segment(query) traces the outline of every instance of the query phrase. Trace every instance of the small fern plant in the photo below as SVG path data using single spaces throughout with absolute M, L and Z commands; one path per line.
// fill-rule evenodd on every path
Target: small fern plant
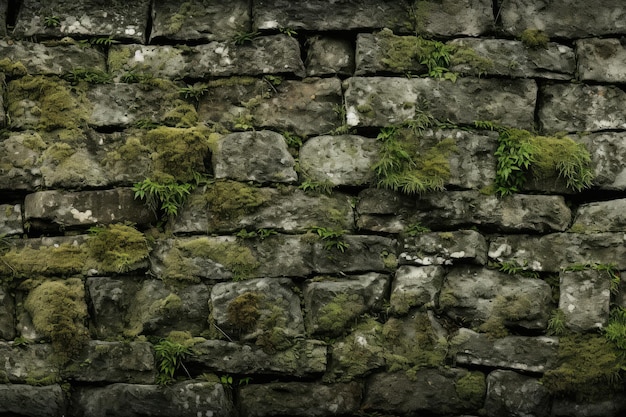
M 191 380 L 191 376 L 187 369 L 184 365 L 183 361 L 193 353 L 190 348 L 178 343 L 167 340 L 163 340 L 154 346 L 155 353 L 158 369 L 158 374 L 155 382 L 159 385 L 167 385 L 174 381 L 174 376 L 177 370 L 182 367 L 186 374 Z

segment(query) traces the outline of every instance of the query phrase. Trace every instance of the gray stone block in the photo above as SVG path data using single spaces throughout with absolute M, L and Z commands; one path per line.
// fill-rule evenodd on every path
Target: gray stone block
M 461 231 L 433 233 L 423 233 L 413 237 L 405 237 L 401 243 L 401 247 L 399 257 L 399 263 L 409 265 L 453 265 L 463 263 L 473 263 L 481 265 L 485 264 L 487 260 L 487 243 L 484 237 L 476 231 L 470 230 L 459 230 Z
M 16 415 L 28 417 L 60 417 L 64 415 L 67 407 L 67 402 L 64 391 L 60 385 L 36 386 L 16 384 L 9 385 L 0 385 L 0 413 L 10 415 Z
M 417 114 L 428 114 L 439 120 L 472 125 L 478 120 L 487 120 L 504 125 L 532 129 L 537 88 L 536 83 L 531 80 L 512 80 L 460 78 L 453 82 L 447 80 L 427 78 L 354 77 L 345 81 L 346 118 L 348 126 L 367 127 L 381 127 L 400 124 L 414 120 Z
M 4 236 L 18 235 L 24 233 L 23 225 L 22 206 L 18 204 L 0 204 L 0 236 L 6 237 Z
M 606 272 L 594 270 L 584 271 L 565 271 L 560 273 L 560 290 L 559 307 L 565 318 L 565 326 L 576 332 L 584 332 L 605 327 L 608 322 L 609 316 L 611 278 Z
M 392 283 L 390 299 L 390 305 L 393 312 L 400 314 L 407 314 L 410 309 L 422 307 L 429 308 L 434 308 L 436 304 L 438 295 L 442 286 L 445 273 L 443 267 L 435 266 L 416 267 L 403 265 L 398 268 Z
M 183 2 L 176 0 L 161 0 L 153 2 L 152 11 L 152 31 L 150 35 L 150 43 L 159 43 L 165 40 L 187 41 L 220 40 L 231 40 L 238 34 L 250 32 L 250 12 L 248 0 L 238 0 L 230 1 L 227 5 L 219 0 L 195 0 Z
M 349 40 L 326 36 L 313 36 L 307 40 L 307 44 L 306 73 L 308 77 L 335 75 L 344 75 L 348 76 L 353 74 L 355 65 L 354 52 L 354 48 Z
M 604 132 L 574 137 L 574 140 L 585 145 L 590 150 L 592 165 L 594 174 L 593 185 L 602 190 L 622 190 L 626 189 L 626 133 L 622 132 Z
M 626 231 L 626 199 L 616 199 L 613 200 L 583 204 L 579 207 L 573 224 L 570 230 L 574 232 L 583 233 L 606 232 L 621 232 Z
M 496 370 L 487 375 L 487 394 L 485 402 L 486 415 L 490 417 L 498 417 L 506 415 L 512 417 L 525 417 L 529 416 L 540 417 L 546 417 L 550 415 L 551 402 L 549 390 L 542 385 L 539 379 L 530 376 L 522 375 L 512 371 L 500 370 Z
M 53 352 L 52 348 L 50 344 L 40 344 L 30 343 L 24 346 L 17 346 L 13 342 L 7 343 L 0 342 L 0 358 L 4 364 L 3 370 L 0 374 L 4 379 L 16 384 L 22 384 L 27 383 L 33 385 L 41 384 L 46 385 L 57 383 L 60 379 L 60 371 L 58 363 L 52 358 Z M 0 400 L 0 404 L 4 403 Z
M 622 83 L 626 82 L 626 75 L 623 70 L 623 63 L 626 62 L 626 46 L 617 38 L 609 39 L 592 38 L 576 40 L 577 67 L 580 79 L 594 81 L 612 83 Z

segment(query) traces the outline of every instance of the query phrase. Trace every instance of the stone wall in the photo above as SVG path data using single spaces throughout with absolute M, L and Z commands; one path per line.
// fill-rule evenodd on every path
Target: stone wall
M 626 269 L 626 45 L 626 6 L 622 0 L 552 0 L 311 1 L 267 0 L 120 1 L 0 0 L 0 362 L 0 416 L 461 416 L 618 416 L 626 410 L 623 378 L 626 367 L 626 298 L 620 292 L 620 270 Z

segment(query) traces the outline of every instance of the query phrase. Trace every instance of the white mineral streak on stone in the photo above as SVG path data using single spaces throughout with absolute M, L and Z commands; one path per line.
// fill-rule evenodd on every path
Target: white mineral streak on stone
M 449 255 L 452 258 L 463 258 L 465 256 L 465 252 L 464 251 L 460 251 L 458 252 L 454 252 Z
M 357 344 L 363 347 L 367 346 L 368 344 L 366 338 L 362 336 L 358 336 L 355 341 Z
M 350 106 L 347 111 L 346 116 L 347 124 L 350 126 L 355 126 L 359 124 L 359 118 L 354 106 Z
M 78 220 L 82 223 L 88 221 L 97 222 L 96 218 L 92 217 L 92 213 L 93 214 L 91 210 L 86 210 L 85 212 L 81 212 L 75 208 L 71 208 L 70 213 L 72 214 L 73 218 Z
M 144 60 L 143 54 L 142 54 L 141 50 L 136 50 L 134 56 L 134 60 L 137 62 L 143 62 Z
M 124 32 L 127 35 L 134 35 L 136 33 L 135 29 L 131 27 L 127 27 Z
M 501 255 L 505 253 L 509 254 L 511 250 L 511 246 L 507 244 L 501 244 L 497 249 L 493 251 L 489 251 L 488 255 L 492 258 L 497 258 L 501 256 Z

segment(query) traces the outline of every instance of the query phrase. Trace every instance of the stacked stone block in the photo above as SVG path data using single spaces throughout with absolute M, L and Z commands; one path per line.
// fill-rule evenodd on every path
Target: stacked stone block
M 557 0 L 540 8 L 530 0 L 306 1 L 280 0 L 85 2 L 23 0 L 0 2 L 0 354 L 0 415 L 55 416 L 143 415 L 294 416 L 361 415 L 616 416 L 625 411 L 622 357 L 626 339 L 614 336 L 626 302 L 620 290 L 620 273 L 625 267 L 624 170 L 625 145 L 624 44 L 626 7 L 618 0 L 603 0 L 602 8 L 581 0 Z M 518 192 L 504 197 L 494 194 L 502 127 L 534 131 L 546 140 L 567 135 L 587 150 L 593 178 L 590 189 L 571 190 L 563 177 L 532 177 Z M 393 128 L 410 131 L 414 155 L 429 155 L 447 170 L 438 190 L 410 194 L 381 187 L 375 168 L 385 150 L 383 139 Z M 410 54 L 423 41 L 448 55 L 445 69 Z M 179 195 L 183 204 L 165 207 L 155 189 Z M 169 345 L 183 352 L 172 364 L 161 354 Z M 450 152 L 435 154 L 443 143 Z

